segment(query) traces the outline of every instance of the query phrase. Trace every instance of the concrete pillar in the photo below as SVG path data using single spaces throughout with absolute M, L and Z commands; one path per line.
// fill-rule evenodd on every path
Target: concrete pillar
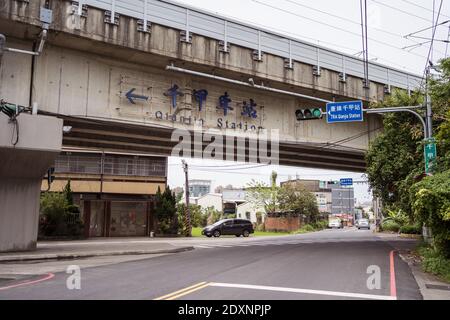
M 62 145 L 62 132 L 63 120 L 52 117 L 22 114 L 17 117 L 19 128 L 19 139 L 17 145 L 13 145 L 17 132 L 7 116 L 0 114 L 0 252 L 21 251 L 34 250 L 36 246 L 39 216 L 39 199 L 42 179 L 49 167 L 53 165 L 55 159 L 61 151 Z

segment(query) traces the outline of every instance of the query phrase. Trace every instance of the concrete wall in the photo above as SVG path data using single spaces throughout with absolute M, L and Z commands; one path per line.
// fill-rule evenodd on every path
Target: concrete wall
M 211 207 L 220 212 L 223 210 L 222 195 L 216 194 L 209 194 L 204 196 L 197 199 L 196 204 L 203 208 L 203 209 L 207 209 Z
M 262 220 L 264 223 L 265 217 L 265 209 L 263 208 L 255 208 L 255 206 L 251 203 L 248 202 L 237 206 L 237 218 L 246 219 L 247 219 L 247 212 L 250 213 L 250 221 L 253 223 L 257 223 L 258 221 L 257 217 L 257 213 L 262 213 Z
M 51 117 L 35 116 L 24 114 L 18 115 L 19 131 L 19 143 L 14 147 L 11 142 L 14 127 L 5 115 L 0 114 L 0 248 L 0 252 L 30 250 L 36 247 L 39 213 L 39 198 L 42 179 L 47 170 L 54 162 L 62 147 L 62 120 Z
M 267 231 L 278 232 L 290 232 L 295 231 L 300 229 L 302 225 L 301 222 L 300 218 L 296 217 L 267 217 L 265 221 L 265 230 Z

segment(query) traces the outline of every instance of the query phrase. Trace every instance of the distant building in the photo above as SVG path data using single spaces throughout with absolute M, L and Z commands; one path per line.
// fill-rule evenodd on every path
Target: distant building
M 208 194 L 196 199 L 195 200 L 195 204 L 203 208 L 204 209 L 213 208 L 218 211 L 221 212 L 223 211 L 223 207 L 222 194 Z
M 167 158 L 138 155 L 102 152 L 98 151 L 63 151 L 55 161 L 55 179 L 48 191 L 53 192 L 61 192 L 70 180 L 74 203 L 79 206 L 84 224 L 84 237 L 102 237 L 147 236 L 157 228 L 157 218 L 154 213 L 155 196 L 159 188 L 163 193 L 167 185 Z M 47 191 L 48 187 L 47 180 L 42 180 L 41 191 Z
M 320 212 L 334 214 L 354 214 L 355 201 L 354 200 L 354 188 L 341 187 L 339 181 L 304 180 L 300 179 L 283 182 L 280 185 L 299 185 L 315 195 Z
M 226 215 L 237 214 L 237 210 L 238 206 L 246 202 L 246 191 L 243 189 L 224 189 L 222 194 L 223 200 L 223 209 L 224 215 Z
M 253 204 L 249 202 L 245 202 L 237 206 L 237 218 L 241 219 L 245 219 L 249 220 L 253 223 L 255 223 L 259 224 L 264 223 L 265 217 L 265 209 L 262 207 L 255 207 L 254 204 Z M 260 218 L 258 221 L 258 213 L 261 213 Z
M 197 198 L 201 197 L 211 192 L 211 181 L 209 180 L 189 180 L 189 191 L 190 197 Z

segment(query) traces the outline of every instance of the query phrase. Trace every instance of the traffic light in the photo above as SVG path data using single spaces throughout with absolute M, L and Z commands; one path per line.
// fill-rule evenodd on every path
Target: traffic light
M 298 109 L 295 114 L 296 114 L 297 121 L 315 120 L 322 119 L 323 117 L 322 110 L 319 108 L 312 108 L 308 109 Z

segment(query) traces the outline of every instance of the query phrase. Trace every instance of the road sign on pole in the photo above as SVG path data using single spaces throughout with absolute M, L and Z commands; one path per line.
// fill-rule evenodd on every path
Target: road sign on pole
M 351 102 L 328 103 L 326 112 L 327 114 L 327 123 L 335 123 L 356 122 L 360 122 L 364 121 L 363 112 L 364 112 L 363 107 L 363 101 L 355 101 Z
M 426 141 L 424 150 L 425 160 L 425 164 L 426 174 L 431 174 L 434 172 L 434 168 L 436 164 L 437 156 L 437 149 L 436 142 L 434 138 L 431 138 Z
M 345 179 L 341 179 L 340 181 L 340 185 L 343 186 L 353 186 L 353 179 L 351 178 L 347 178 Z

